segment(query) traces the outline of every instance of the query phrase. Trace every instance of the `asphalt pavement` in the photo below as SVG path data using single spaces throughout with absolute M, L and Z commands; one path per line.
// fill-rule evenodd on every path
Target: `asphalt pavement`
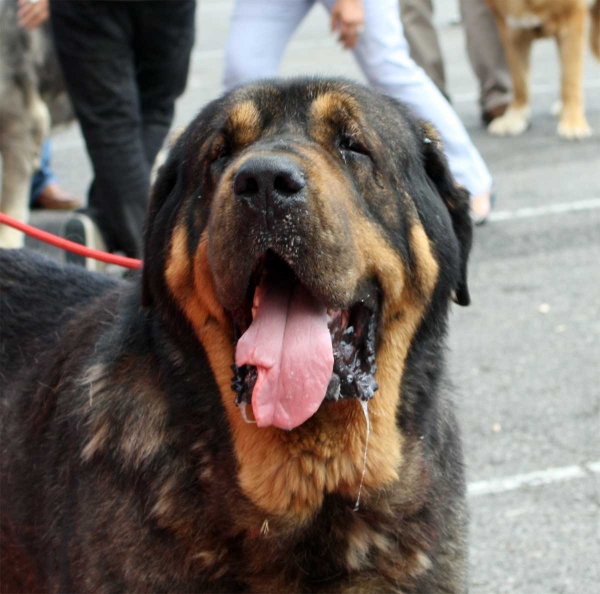
M 498 201 L 491 222 L 477 230 L 470 268 L 470 284 L 473 306 L 453 310 L 450 337 L 450 369 L 462 422 L 468 470 L 472 516 L 471 543 L 471 592 L 478 594 L 596 594 L 600 589 L 600 66 L 587 51 L 585 83 L 588 119 L 596 135 L 578 143 L 558 139 L 551 107 L 558 94 L 559 71 L 553 42 L 537 42 L 532 57 L 533 117 L 531 129 L 520 138 L 491 138 L 480 125 L 476 83 L 464 51 L 464 34 L 457 22 L 456 0 L 443 0 L 437 16 L 453 103 L 494 174 Z M 218 96 L 231 0 L 201 0 L 197 17 L 197 38 L 188 88 L 178 105 L 175 125 L 185 125 L 208 100 Z M 294 37 L 283 60 L 281 74 L 345 75 L 364 81 L 350 54 L 342 51 L 328 32 L 328 18 L 322 7 L 316 6 Z M 54 136 L 54 167 L 65 188 L 84 196 L 91 173 L 79 131 L 75 127 Z M 60 217 L 36 213 L 34 220 L 49 228 L 58 224 Z

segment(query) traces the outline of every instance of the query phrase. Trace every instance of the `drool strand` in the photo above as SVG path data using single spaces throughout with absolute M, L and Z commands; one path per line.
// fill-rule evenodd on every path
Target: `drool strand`
M 357 499 L 353 511 L 357 512 L 359 509 L 360 500 L 362 488 L 366 471 L 367 455 L 368 449 L 368 445 L 370 434 L 370 420 L 368 410 L 368 400 L 359 400 L 366 420 L 366 433 L 364 454 L 363 463 L 363 469 L 360 482 Z

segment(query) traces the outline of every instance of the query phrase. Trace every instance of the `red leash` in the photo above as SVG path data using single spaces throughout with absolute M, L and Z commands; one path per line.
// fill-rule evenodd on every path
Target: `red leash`
M 92 249 L 77 243 L 68 240 L 18 221 L 0 212 L 0 224 L 4 224 L 12 227 L 36 239 L 64 250 L 69 251 L 78 255 L 127 268 L 138 269 L 142 267 L 142 261 L 137 259 L 120 256 L 97 250 Z

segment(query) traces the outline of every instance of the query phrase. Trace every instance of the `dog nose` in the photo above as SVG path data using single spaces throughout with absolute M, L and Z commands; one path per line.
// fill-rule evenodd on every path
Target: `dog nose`
M 233 189 L 235 196 L 243 200 L 256 210 L 273 209 L 275 215 L 279 210 L 289 208 L 292 204 L 305 199 L 302 191 L 306 185 L 304 173 L 295 163 L 285 157 L 273 156 L 253 157 L 242 165 L 234 177 L 233 184 Z

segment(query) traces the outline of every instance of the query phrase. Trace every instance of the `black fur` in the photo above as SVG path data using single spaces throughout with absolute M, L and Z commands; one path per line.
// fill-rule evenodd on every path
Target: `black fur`
M 466 274 L 471 238 L 467 194 L 456 188 L 438 144 L 426 142 L 426 128 L 402 105 L 347 81 L 296 80 L 289 82 L 268 81 L 240 89 L 208 105 L 178 140 L 154 187 L 147 228 L 143 278 L 117 282 L 73 268 L 62 268 L 30 252 L 0 252 L 1 376 L 2 383 L 1 592 L 407 592 L 425 594 L 466 592 L 467 516 L 460 439 L 446 386 L 443 349 L 450 298 L 465 306 L 469 301 Z M 345 202 L 359 220 L 371 221 L 380 237 L 400 258 L 414 301 L 427 304 L 410 344 L 400 385 L 396 424 L 403 441 L 399 481 L 365 497 L 358 512 L 352 512 L 354 500 L 342 491 L 326 492 L 320 505 L 307 517 L 275 514 L 258 506 L 239 482 L 240 467 L 227 411 L 216 380 L 183 295 L 175 294 L 166 271 L 173 263 L 171 237 L 185 229 L 186 247 L 181 269 L 196 274 L 199 239 L 208 232 L 211 273 L 219 300 L 237 308 L 236 294 L 243 295 L 253 249 L 258 254 L 262 235 L 238 226 L 237 206 L 224 218 L 237 235 L 248 233 L 238 248 L 234 235 L 219 243 L 218 193 L 228 191 L 220 182 L 242 157 L 266 146 L 300 155 L 312 149 L 349 190 Z M 363 119 L 370 157 L 348 155 L 341 159 L 338 150 L 308 137 L 310 102 L 327 91 L 351 96 Z M 325 246 L 314 259 L 311 246 L 321 246 L 323 225 L 299 211 L 294 228 L 312 238 L 302 254 L 284 252 L 298 276 L 321 298 L 346 308 L 353 298 L 334 293 L 336 258 L 330 258 Z M 255 142 L 243 148 L 230 147 L 227 156 L 214 155 L 217 137 L 228 126 L 226 114 L 244 101 L 253 101 L 261 115 Z M 415 280 L 423 261 L 408 238 L 417 223 L 425 230 L 439 271 L 431 295 Z M 316 197 L 329 178 L 307 168 L 307 176 Z M 268 249 L 285 251 L 275 232 Z M 336 225 L 349 211 L 332 214 L 331 225 Z M 229 266 L 238 271 L 234 278 L 222 272 Z

